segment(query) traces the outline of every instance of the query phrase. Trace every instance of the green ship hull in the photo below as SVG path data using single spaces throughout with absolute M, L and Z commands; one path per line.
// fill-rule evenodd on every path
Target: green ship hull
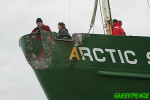
M 115 36 L 94 34 L 73 34 L 73 41 L 66 41 L 54 39 L 57 37 L 57 33 L 46 33 L 36 34 L 31 34 L 23 36 L 20 40 L 20 45 L 28 62 L 33 69 L 42 87 L 48 99 L 49 100 L 113 100 L 118 97 L 115 97 L 115 93 L 150 93 L 150 48 L 148 44 L 150 41 L 150 37 Z

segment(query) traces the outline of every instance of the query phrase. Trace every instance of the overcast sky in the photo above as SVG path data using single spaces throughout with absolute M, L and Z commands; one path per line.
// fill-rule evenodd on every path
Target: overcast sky
M 70 8 L 70 22 L 69 21 L 69 0 L 0 0 L 0 51 L 1 55 L 0 60 L 0 100 L 47 100 L 45 95 L 33 71 L 29 65 L 26 61 L 24 56 L 19 46 L 18 42 L 20 37 L 26 34 L 29 34 L 36 25 L 35 22 L 37 17 L 41 17 L 46 25 L 49 25 L 52 31 L 58 31 L 57 27 L 57 23 L 61 21 L 65 22 L 71 34 L 74 33 L 87 33 L 89 28 L 90 22 L 92 16 L 94 5 L 94 0 L 71 0 Z M 123 21 L 123 27 L 127 35 L 142 36 L 150 36 L 150 10 L 146 0 L 110 0 L 112 12 L 112 17 L 119 19 Z M 94 30 L 95 34 L 103 34 L 102 24 L 100 14 L 100 10 L 98 9 L 95 26 Z

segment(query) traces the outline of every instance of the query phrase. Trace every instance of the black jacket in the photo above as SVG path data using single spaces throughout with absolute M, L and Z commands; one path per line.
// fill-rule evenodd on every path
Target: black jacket
M 64 36 L 67 36 L 71 38 L 70 34 L 69 34 L 67 29 L 60 29 L 58 33 L 58 39 L 63 39 Z

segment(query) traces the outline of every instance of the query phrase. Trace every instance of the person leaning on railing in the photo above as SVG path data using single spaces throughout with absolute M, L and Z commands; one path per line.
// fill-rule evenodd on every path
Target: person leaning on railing
M 71 39 L 70 33 L 69 35 L 67 28 L 66 30 L 66 26 L 63 22 L 59 22 L 58 25 L 59 32 L 58 33 L 58 39 L 69 40 Z
M 46 25 L 44 25 L 42 19 L 41 18 L 37 18 L 36 22 L 37 26 L 38 27 L 34 28 L 31 34 L 35 34 L 43 32 L 51 32 L 50 27 Z M 42 51 L 39 56 L 38 59 L 39 61 L 42 57 L 43 60 L 45 57 L 44 47 L 42 43 Z M 41 40 L 42 39 L 40 35 L 37 35 L 35 39 L 37 40 Z
M 33 29 L 32 33 L 39 33 L 43 31 L 50 32 L 51 32 L 51 30 L 49 26 L 43 24 L 43 22 L 41 18 L 37 18 L 36 22 L 37 26 L 37 27 Z

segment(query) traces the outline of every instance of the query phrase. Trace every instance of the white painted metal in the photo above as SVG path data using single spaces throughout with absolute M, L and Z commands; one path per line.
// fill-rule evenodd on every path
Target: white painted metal
M 103 11 L 104 23 L 106 31 L 106 34 L 111 35 L 112 35 L 112 27 L 111 14 L 109 3 L 109 1 L 107 0 L 102 0 L 102 7 Z

